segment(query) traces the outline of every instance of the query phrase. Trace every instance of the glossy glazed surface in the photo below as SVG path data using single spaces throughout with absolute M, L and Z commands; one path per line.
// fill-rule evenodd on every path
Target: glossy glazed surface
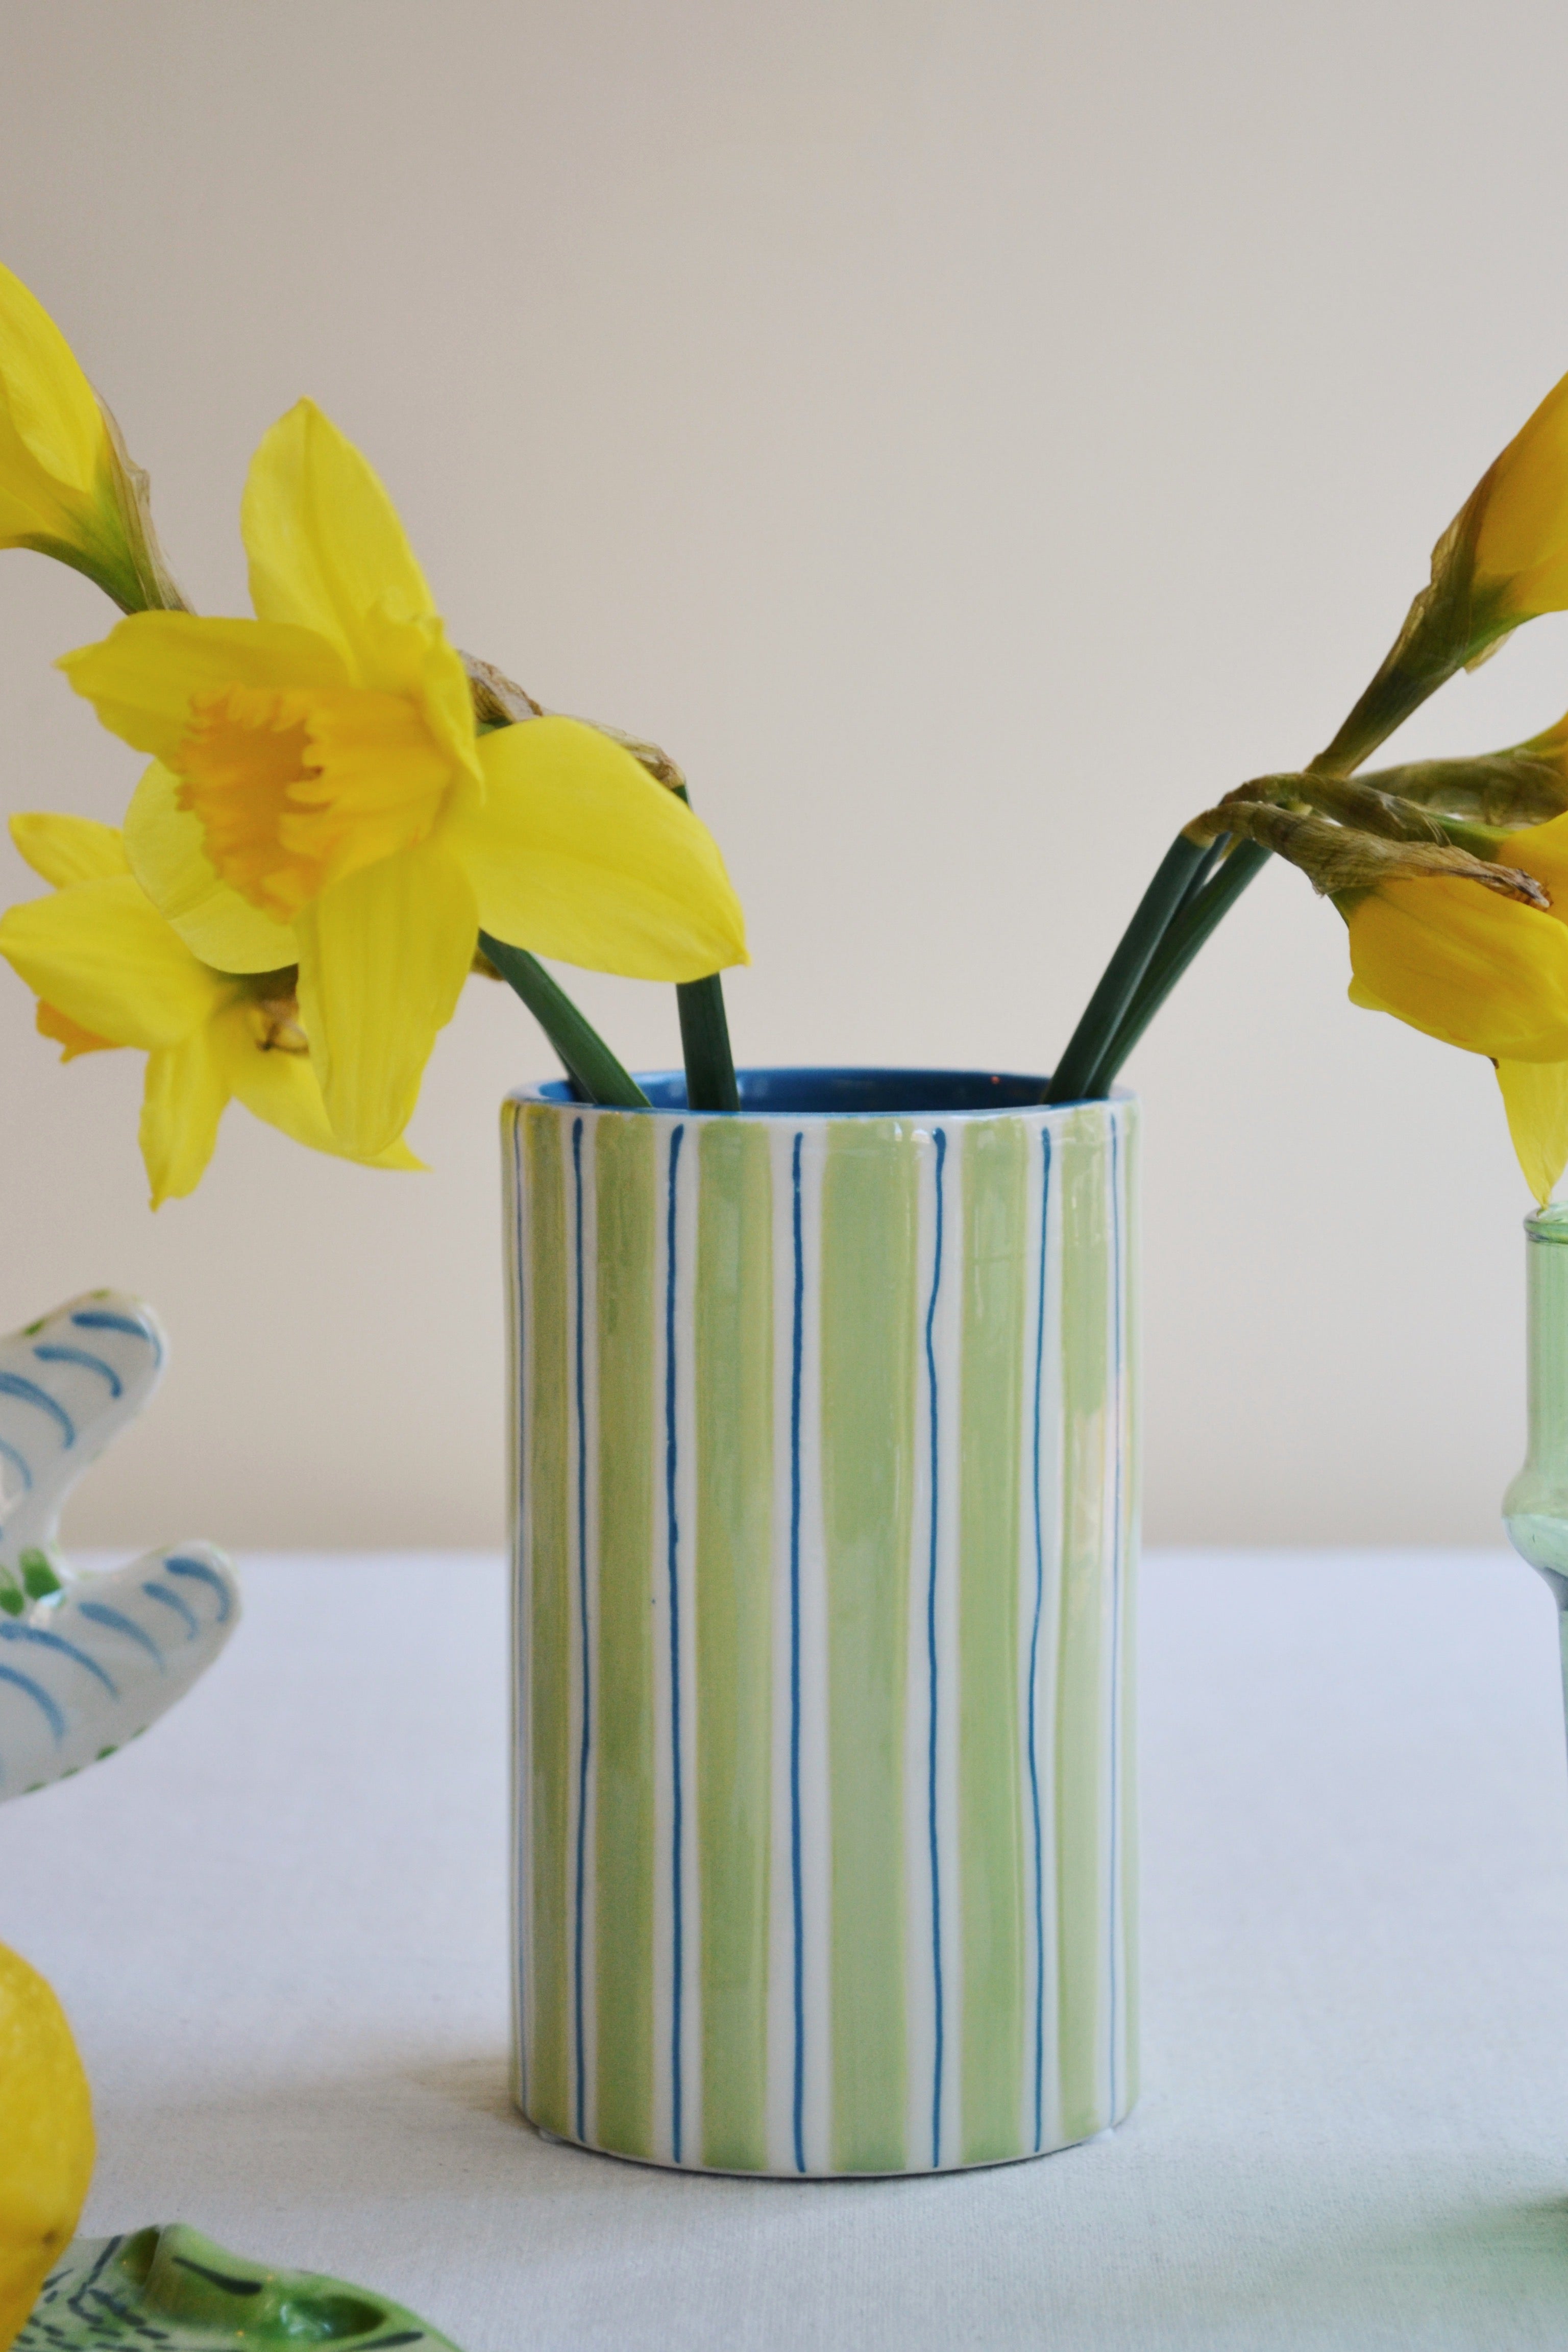
M 814 1073 L 747 1074 L 738 1118 L 594 1111 L 544 1087 L 505 1107 L 516 1455 L 518 2097 L 531 2118 L 561 2136 L 664 2163 L 781 2173 L 886 2173 L 1005 2160 L 1082 2138 L 1127 2112 L 1135 2077 L 1130 1602 L 1136 1549 L 1133 1104 L 993 1110 L 997 1095 L 1044 1082 L 914 1073 L 919 1090 L 985 1108 L 886 1114 L 911 1073 L 838 1073 L 831 1090 L 848 1115 L 786 1108 L 819 1096 Z
M 192 1542 L 158 1549 L 109 1573 L 79 1577 L 60 1555 L 57 1540 L 60 1512 L 69 1491 L 121 1430 L 146 1407 L 162 1377 L 168 1344 L 155 1316 L 142 1301 L 100 1290 L 78 1298 L 0 1342 L 0 1801 L 20 1796 L 112 1754 L 167 1710 L 219 1654 L 239 1619 L 239 1587 L 230 1562 L 211 1544 Z
M 279 2272 L 227 2252 L 186 2225 L 173 2224 L 106 2239 L 73 2240 L 16 2338 L 15 2352 L 108 2352 L 110 2347 L 169 2347 L 169 2352 L 277 2352 L 277 2347 L 327 2343 L 353 2352 L 407 2347 L 407 2352 L 458 2352 L 458 2348 L 407 2311 L 380 2295 L 316 2273 Z

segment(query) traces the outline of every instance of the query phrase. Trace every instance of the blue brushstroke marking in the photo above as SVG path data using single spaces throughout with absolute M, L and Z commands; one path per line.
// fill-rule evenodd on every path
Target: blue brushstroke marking
M 585 1343 L 584 1326 L 584 1297 L 582 1140 L 584 1122 L 580 1117 L 574 1121 L 572 1139 L 574 1188 L 574 1287 L 576 1319 L 574 1379 L 577 1449 L 577 1494 L 579 1592 L 582 1663 L 582 1706 L 575 1870 L 574 1968 L 574 2036 L 576 2064 L 575 2097 L 577 2137 L 585 2138 L 584 1936 L 586 1805 L 591 1743 L 591 1675 L 586 1549 Z
M 88 1671 L 100 1682 L 113 1699 L 121 1697 L 118 1686 L 96 1659 L 65 1638 L 54 1633 L 5 1619 L 0 1621 L 0 1641 L 16 1642 L 45 1648 L 67 1656 Z
M 200 1631 L 199 1622 L 188 1603 L 171 1588 L 155 1580 L 143 1581 L 141 1589 L 144 1595 L 177 1614 L 186 1628 L 188 1640 L 196 1640 Z
M 672 2146 L 674 2161 L 683 2161 L 682 2013 L 683 2010 L 683 1790 L 681 1748 L 679 1647 L 679 1529 L 677 1511 L 678 1444 L 676 1327 L 678 1170 L 685 1127 L 679 1123 L 671 1132 L 668 1183 L 665 1409 L 666 1433 L 667 1567 L 668 1586 L 672 1766 L 672 1996 L 671 2046 Z
M 1042 1477 L 1042 1405 L 1045 1316 L 1052 1142 L 1048 1127 L 1040 1134 L 1043 1152 L 1039 1278 L 1037 1308 L 1037 1343 L 1034 1373 L 1033 1485 L 1036 1587 L 1029 1650 L 1027 1748 L 1035 1853 L 1036 1993 L 1035 2042 L 1035 2148 L 1038 2153 L 1043 2146 L 1043 2078 L 1045 1971 L 1042 1822 L 1037 1741 L 1038 1646 L 1043 1606 L 1044 1564 Z
M 204 1583 L 216 1593 L 218 1603 L 215 1622 L 221 1624 L 226 1622 L 233 1612 L 232 1596 L 225 1580 L 209 1564 L 184 1556 L 170 1556 L 163 1560 L 163 1568 L 166 1574 Z
M 89 1351 L 58 1344 L 41 1343 L 35 1346 L 32 1351 L 37 1360 L 68 1363 L 97 1372 L 108 1383 L 111 1398 L 118 1399 L 123 1394 L 123 1384 L 118 1372 L 101 1358 Z
M 7 1371 L 0 1371 L 0 1394 L 14 1397 L 46 1412 L 59 1426 L 67 1449 L 74 1445 L 77 1433 L 71 1418 L 58 1402 L 43 1389 L 21 1375 Z
M 78 1328 L 112 1331 L 139 1339 L 153 1349 L 155 1363 L 162 1363 L 163 1349 L 153 1329 L 135 1318 L 111 1310 L 85 1309 L 73 1312 L 70 1320 Z
M 1119 1173 L 1119 1118 L 1114 1108 L 1110 1110 L 1111 1239 L 1113 1257 L 1113 1402 L 1114 1517 L 1112 1534 L 1112 1620 L 1110 1712 L 1110 2102 L 1107 2123 L 1115 2121 L 1118 2094 L 1117 2060 L 1119 1893 L 1119 1807 L 1122 1481 L 1122 1344 L 1121 1209 Z
M 931 1894 L 931 1925 L 935 2029 L 931 2124 L 932 2168 L 940 2167 L 944 2047 L 944 2013 L 942 1956 L 941 1886 L 938 1822 L 938 1761 L 939 1690 L 936 1616 L 939 1526 L 939 1393 L 934 1346 L 934 1322 L 942 1279 L 943 1250 L 945 1130 L 935 1129 L 935 1211 L 932 1278 L 925 1326 L 929 1396 L 930 1500 L 929 1568 L 926 1618 L 929 1687 L 928 1821 Z
M 0 1664 L 0 1682 L 8 1683 L 19 1688 L 38 1706 L 49 1723 L 57 1747 L 62 1743 L 67 1729 L 64 1714 L 51 1695 L 40 1685 L 26 1675 L 5 1664 Z
M 522 1408 L 526 1336 L 523 1261 L 524 1246 L 521 1152 L 522 1112 L 514 1108 L 511 1123 L 515 1215 L 516 1344 L 517 1393 L 514 1402 L 514 1434 L 517 1446 L 516 1540 L 512 1601 L 513 1613 L 514 1772 L 513 1903 L 519 2105 L 526 2105 L 528 2089 L 525 1985 L 525 1913 L 528 1863 L 524 1791 L 528 1696 L 524 1677 L 525 1622 L 522 1612 L 521 1568 L 524 1536 L 524 1469 L 526 1418 Z
M 31 1491 L 33 1481 L 30 1466 L 26 1458 L 16 1446 L 0 1437 L 0 1458 L 10 1464 L 17 1472 L 22 1479 L 25 1491 Z
M 800 1547 L 802 1500 L 801 1453 L 804 1318 L 804 1266 L 801 1166 L 803 1133 L 795 1132 L 792 1160 L 793 1307 L 792 1328 L 790 1583 L 790 1695 L 791 1715 L 790 1750 L 791 1849 L 793 1916 L 794 2020 L 793 2135 L 796 2172 L 805 2171 L 804 2143 L 805 2032 L 804 1972 L 804 1910 L 801 1789 L 801 1691 L 802 1676 Z
M 107 1604 L 89 1600 L 77 1604 L 80 1615 L 124 1636 L 144 1650 L 158 1664 L 161 1672 L 164 1670 L 164 1662 L 162 1651 L 147 1633 L 121 1612 Z

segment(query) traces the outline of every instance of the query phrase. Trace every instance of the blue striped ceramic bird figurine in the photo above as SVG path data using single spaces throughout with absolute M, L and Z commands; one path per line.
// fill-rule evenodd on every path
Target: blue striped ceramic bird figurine
M 82 1473 L 147 1402 L 162 1377 L 168 1345 L 156 1318 L 146 1305 L 109 1290 L 85 1295 L 0 1342 L 0 1801 L 26 1793 L 113 1753 L 165 1711 L 212 1662 L 229 1637 L 241 1611 L 237 1580 L 226 1556 L 205 1542 L 154 1551 L 107 1574 L 73 1575 L 57 1549 L 58 1526 L 65 1498 Z

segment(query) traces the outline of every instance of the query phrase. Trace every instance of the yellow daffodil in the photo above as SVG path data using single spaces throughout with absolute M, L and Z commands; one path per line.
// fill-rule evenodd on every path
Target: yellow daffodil
M 28 548 L 52 556 L 93 579 L 126 613 L 181 603 L 163 563 L 147 511 L 145 477 L 129 462 L 111 415 L 99 401 L 59 329 L 21 281 L 0 266 L 0 547 Z
M 1385 883 L 1347 909 L 1352 968 L 1351 1000 L 1364 1008 L 1387 1012 L 1436 1037 L 1494 1060 L 1520 1166 L 1538 1200 L 1545 1202 L 1568 1162 L 1568 815 L 1500 837 L 1496 859 L 1536 877 L 1552 895 L 1551 911 L 1537 910 L 1463 880 L 1438 879 Z
M 437 1033 L 452 1013 L 481 928 L 504 942 L 589 967 L 654 980 L 686 982 L 745 959 L 742 917 L 712 838 L 687 808 L 605 734 L 574 720 L 545 717 L 479 735 L 468 681 L 386 492 L 362 456 L 311 404 L 303 401 L 266 435 L 251 467 L 241 515 L 256 621 L 144 614 L 61 664 L 108 728 L 155 759 L 134 797 L 125 832 L 132 870 L 196 956 L 226 971 L 298 965 L 302 1015 L 332 1127 L 347 1149 L 370 1155 L 403 1131 Z
M 154 1206 L 193 1190 L 211 1158 L 222 1113 L 232 1097 L 302 1144 L 336 1154 L 344 1150 L 330 1126 L 299 1022 L 290 971 L 237 977 L 210 969 L 193 954 L 153 905 L 130 870 L 119 832 L 71 815 L 26 814 L 12 819 L 13 838 L 28 864 L 56 888 L 53 896 L 11 908 L 0 920 L 0 951 L 38 996 L 37 1027 L 64 1048 L 62 1058 L 123 1045 L 149 1055 L 140 1135 Z M 368 1158 L 385 1167 L 417 1168 L 420 1164 L 399 1140 Z
M 1520 623 L 1568 606 L 1568 382 L 1566 375 L 1552 389 L 1490 467 L 1433 550 L 1429 583 L 1415 596 L 1394 646 L 1319 764 L 1337 774 L 1359 765 L 1445 678 L 1486 658 Z

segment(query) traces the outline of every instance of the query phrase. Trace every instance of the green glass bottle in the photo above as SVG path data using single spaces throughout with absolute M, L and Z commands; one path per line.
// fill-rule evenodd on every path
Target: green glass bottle
M 1565 1690 L 1568 1694 L 1568 1204 L 1552 1204 L 1527 1218 L 1528 1408 L 1529 1446 L 1525 1463 L 1506 1491 L 1502 1507 L 1507 1532 L 1518 1553 L 1546 1579 L 1558 1603 L 1563 1643 Z

